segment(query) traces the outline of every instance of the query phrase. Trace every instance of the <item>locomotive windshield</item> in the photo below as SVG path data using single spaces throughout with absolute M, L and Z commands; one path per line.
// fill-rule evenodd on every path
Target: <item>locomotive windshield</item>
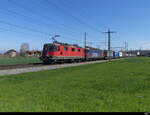
M 55 51 L 56 50 L 56 46 L 52 44 L 45 44 L 44 47 L 44 51 Z

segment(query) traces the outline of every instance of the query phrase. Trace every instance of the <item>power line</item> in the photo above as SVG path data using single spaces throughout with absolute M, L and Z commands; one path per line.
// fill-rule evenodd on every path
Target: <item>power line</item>
M 125 51 L 129 50 L 128 49 L 128 44 L 129 43 L 125 42 Z
M 10 3 L 14 4 L 16 6 L 21 8 L 25 10 L 28 11 L 34 15 L 39 16 L 39 14 L 37 12 L 35 12 L 35 10 L 27 9 L 27 8 L 25 8 L 23 5 L 21 5 L 20 4 L 18 5 L 18 4 L 16 4 L 16 2 L 14 2 L 14 1 L 12 2 L 12 1 L 8 0 Z M 63 30 L 66 29 L 67 30 L 67 32 L 71 32 L 72 34 L 77 33 L 71 30 L 71 29 L 67 29 L 65 24 L 59 24 L 59 26 L 58 25 L 55 25 L 55 28 L 56 28 L 56 26 L 59 27 L 57 28 L 58 30 Z M 52 22 L 56 22 L 56 24 L 57 24 L 56 20 L 52 18 L 50 18 L 46 16 L 41 14 L 43 18 L 42 19 L 47 19 L 47 20 L 51 20 Z M 60 29 L 60 28 L 63 28 L 63 29 Z M 41 21 L 41 20 L 40 20 Z M 47 25 L 47 24 L 46 24 Z M 49 24 L 48 24 L 49 25 Z M 51 26 L 51 25 L 50 26 Z M 58 28 L 59 28 L 59 29 Z
M 61 3 L 67 3 L 67 5 L 70 5 L 70 9 L 71 7 L 76 7 L 76 8 L 80 9 L 80 12 L 82 10 L 82 12 L 84 12 L 84 16 L 85 14 L 89 14 L 84 10 L 83 7 L 79 7 L 79 6 L 72 4 L 72 2 L 70 2 L 69 0 L 68 1 L 67 0 L 61 0 L 59 2 L 61 2 Z M 87 16 L 87 18 L 90 16 L 86 15 Z M 66 1 L 67 1 L 67 2 Z M 71 4 L 71 5 L 70 5 Z M 71 5 L 72 5 L 72 6 Z
M 12 14 L 15 14 L 17 17 L 19 15 L 23 16 L 24 17 L 28 18 L 28 19 L 36 20 L 28 16 L 26 16 L 22 14 L 20 14 L 14 11 L 11 11 L 7 9 L 7 10 L 6 9 L 4 10 L 4 9 L 0 9 L 1 10 L 5 11 L 5 12 L 11 13 L 11 16 Z M 42 33 L 42 34 L 45 33 L 46 34 L 46 32 L 43 32 L 39 30 L 36 30 L 31 28 L 30 29 L 26 27 L 24 27 L 22 26 L 21 29 L 26 29 L 27 30 L 28 29 L 28 30 L 33 32 L 34 31 L 34 32 L 39 32 L 39 33 Z M 12 26 L 12 24 L 9 23 L 9 22 L 5 22 L 5 25 L 7 23 L 7 25 L 9 24 L 10 25 Z M 18 25 L 15 24 L 13 24 L 13 26 L 15 26 L 16 27 L 17 26 L 18 27 Z M 28 20 L 28 21 L 27 20 L 23 20 L 28 22 L 31 22 L 31 21 Z M 32 22 L 33 25 L 35 23 L 35 21 Z M 35 25 L 38 25 L 41 24 L 41 23 Z M 18 19 L 14 16 L 15 18 Z M 2 22 L 3 23 L 4 21 Z M 34 23 L 33 22 L 34 22 Z M 46 24 L 45 24 L 46 25 Z M 19 27 L 20 28 L 20 27 Z M 23 27 L 23 28 L 22 27 Z M 47 34 L 48 34 L 48 33 Z
M 111 61 L 110 55 L 111 45 L 111 34 L 116 33 L 117 32 L 110 31 L 110 30 L 109 28 L 107 32 L 103 32 L 103 33 L 108 34 L 108 53 L 109 61 Z
M 24 32 L 18 31 L 10 29 L 0 27 L 0 30 L 5 31 L 14 32 L 19 34 L 22 33 L 20 34 L 25 34 L 26 35 L 28 33 Z M 44 36 L 45 35 L 42 36 L 38 34 L 38 38 L 39 36 L 43 37 L 46 37 L 46 35 Z M 32 35 L 31 32 L 30 35 Z M 37 34 L 36 35 L 37 37 Z M 34 34 L 34 36 L 35 36 L 35 35 Z
M 66 27 L 69 26 L 63 23 L 61 23 L 59 22 L 61 21 L 57 22 L 56 21 L 56 20 L 54 18 L 50 18 L 54 20 L 52 21 L 55 21 L 56 23 L 60 23 L 62 25 L 61 26 Z M 77 32 L 72 31 L 73 33 L 77 33 Z M 70 32 L 70 27 L 68 29 Z M 82 34 L 80 33 L 78 33 L 78 34 Z M 39 2 L 38 0 L 37 2 Z M 44 7 L 45 9 L 45 6 Z M 49 10 L 49 9 L 48 8 L 48 10 Z M 72 29 L 73 29 L 73 28 L 72 27 Z
M 73 15 L 69 12 L 68 13 L 68 9 L 67 11 L 63 8 L 58 6 L 58 5 L 51 1 L 47 0 L 48 3 L 51 4 L 57 8 L 61 10 L 61 12 L 67 13 L 66 14 L 71 16 L 72 18 L 78 22 L 83 25 L 85 25 L 90 28 L 90 29 L 95 30 L 99 32 L 101 32 L 99 30 L 89 24 L 86 23 L 81 20 L 77 17 Z
M 28 22 L 32 22 L 32 24 L 37 25 L 39 26 L 39 24 L 41 24 L 41 23 L 39 23 L 40 21 L 37 21 L 36 19 L 32 18 L 33 17 L 27 16 L 23 14 L 20 14 L 21 13 L 15 12 L 16 11 L 8 10 L 8 9 L 0 9 L 1 10 L 11 14 L 11 15 L 17 19 L 16 16 L 22 16 L 29 20 L 23 20 Z M 35 21 L 37 21 L 38 22 L 38 24 L 35 24 Z M 46 23 L 43 23 L 44 24 L 47 25 Z M 14 15 L 12 15 L 13 13 Z M 16 16 L 13 16 L 16 15 Z M 30 21 L 33 20 L 33 21 Z M 29 19 L 30 19 L 30 20 Z M 34 22 L 34 23 L 33 22 Z
M 30 10 L 26 8 L 24 9 L 30 11 L 31 14 L 32 12 L 35 16 L 37 12 L 32 11 L 34 10 Z M 51 18 L 49 18 L 45 16 L 44 15 L 44 19 L 46 19 L 54 21 L 56 21 Z M 19 7 L 24 8 L 21 4 L 21 6 L 19 5 Z M 12 3 L 14 4 L 18 6 L 17 4 L 15 4 L 15 2 Z M 71 31 L 69 31 L 72 33 L 75 33 Z M 24 14 L 23 16 L 25 16 Z M 65 26 L 64 24 L 63 26 Z M 8 1 L 9 1 L 10 0 L 8 0 Z M 12 1 L 11 0 L 11 2 L 12 2 Z M 9 12 L 10 12 L 10 11 L 9 10 Z M 16 12 L 15 13 L 16 15 Z M 18 13 L 17 12 L 17 14 L 18 14 Z M 38 15 L 39 15 L 39 14 L 38 13 Z M 28 17 L 29 19 L 29 16 Z M 30 16 L 30 18 L 31 18 L 31 17 Z M 44 22 L 44 24 L 45 24 L 45 23 Z M 57 26 L 57 25 L 56 24 L 56 26 Z M 66 29 L 66 28 L 65 27 L 65 29 Z
M 6 22 L 2 20 L 0 20 L 0 23 L 11 26 L 22 29 L 34 32 L 48 35 L 49 33 L 44 32 L 37 30 L 27 27 L 15 24 L 14 24 L 7 22 Z M 52 35 L 52 34 L 51 33 L 51 35 Z
M 45 35 L 51 35 L 52 37 L 52 34 L 46 33 L 40 31 L 34 30 L 30 28 L 18 25 L 7 22 L 3 21 L 0 20 L 0 24 L 1 23 L 11 26 L 22 29 L 34 32 L 39 33 L 41 33 Z M 7 29 L 5 29 L 1 28 L 1 29 L 14 32 L 14 31 Z M 69 39 L 76 40 L 76 39 L 69 38 Z M 23 33 L 23 32 L 22 31 L 22 33 Z
M 0 21 L 0 23 L 1 23 L 11 26 L 15 27 L 26 30 L 34 32 L 43 34 L 48 35 L 50 34 L 47 32 L 45 32 L 37 30 L 24 26 L 22 26 L 17 24 L 13 24 L 8 22 L 2 21 Z M 27 16 L 26 16 L 23 14 L 21 14 L 22 16 L 30 18 L 30 19 L 34 19 L 35 20 L 34 18 Z M 79 19 L 77 20 L 79 21 L 83 24 L 84 23 L 84 25 L 88 26 L 83 22 Z M 31 12 L 30 13 L 32 12 L 33 14 L 37 14 L 33 11 L 31 10 L 27 10 Z M 13 11 L 14 14 L 17 15 L 21 15 L 18 13 Z M 44 19 L 50 19 L 52 18 L 47 18 L 49 17 L 45 18 L 46 17 L 45 15 Z M 8 10 L 6 11 L 10 12 L 12 11 Z M 76 39 L 71 39 L 73 40 L 78 40 Z M 19 7 L 24 8 L 22 6 Z M 45 23 L 44 23 L 45 25 L 47 24 Z M 74 17 L 73 14 L 72 16 Z M 70 39 L 72 38 L 68 38 Z M 39 14 L 38 13 L 38 15 L 39 15 Z M 76 18 L 75 17 L 75 19 L 76 19 Z
M 12 26 L 18 27 L 22 29 L 26 29 L 27 31 L 27 28 L 23 27 L 23 28 L 17 25 L 8 23 L 9 22 L 6 23 L 5 21 L 5 24 L 9 25 L 8 24 Z M 6 11 L 10 13 L 14 13 L 15 15 L 19 15 L 19 13 L 13 11 L 7 10 Z M 25 17 L 31 18 L 31 17 L 23 15 Z M 28 28 L 29 31 L 31 31 L 31 27 L 30 29 Z M 4 23 L 4 21 L 2 22 Z M 47 34 L 49 34 L 48 32 Z M 75 38 L 74 40 L 76 40 Z M 33 18 L 32 17 L 32 19 L 33 19 Z M 33 32 L 33 29 L 32 30 Z M 34 31 L 35 33 L 35 30 Z M 36 30 L 36 32 L 37 32 L 37 31 Z M 39 32 L 39 31 L 38 30 L 38 32 Z
M 79 7 L 79 5 L 78 6 L 77 5 L 72 4 L 72 2 L 68 1 L 66 2 L 66 0 L 59 0 L 59 2 L 63 3 L 65 7 L 67 5 L 70 6 L 70 8 L 75 7 L 81 10 L 80 11 L 82 11 L 83 13 L 80 12 L 80 13 L 78 13 L 80 16 L 83 17 L 83 15 L 86 16 L 88 19 L 89 17 L 92 18 L 88 15 L 89 13 L 86 12 L 83 8 L 83 7 Z M 98 30 L 98 33 L 99 33 L 99 30 L 97 28 L 90 24 L 90 26 L 94 27 L 94 29 Z M 69 2 L 69 4 L 67 2 Z M 82 14 L 84 14 L 82 15 Z M 70 4 L 71 4 L 71 5 Z M 66 8 L 66 7 L 65 8 Z
M 84 49 L 84 56 L 86 61 L 87 57 L 87 53 L 86 55 L 87 49 L 86 51 L 87 45 L 86 41 L 87 43 L 86 39 L 87 41 L 87 35 L 86 31 L 84 37 L 85 35 L 85 41 L 84 46 L 85 44 Z

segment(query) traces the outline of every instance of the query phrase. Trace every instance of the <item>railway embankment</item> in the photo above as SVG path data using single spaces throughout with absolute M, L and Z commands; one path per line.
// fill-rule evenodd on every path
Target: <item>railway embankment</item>
M 83 62 L 79 63 L 61 64 L 47 65 L 29 65 L 27 66 L 23 65 L 25 66 L 21 65 L 17 65 L 15 69 L 15 66 L 12 65 L 12 69 L 11 66 L 7 68 L 5 65 L 3 69 L 1 66 L 0 72 L 0 76 L 7 75 L 17 74 L 31 72 L 41 71 L 48 70 L 63 68 L 68 67 L 78 66 L 82 65 L 91 64 L 99 63 L 108 62 L 108 60 L 100 60 L 98 61 Z M 116 60 L 112 60 L 112 61 L 116 61 L 121 59 L 114 59 Z M 126 58 L 121 58 L 124 59 Z

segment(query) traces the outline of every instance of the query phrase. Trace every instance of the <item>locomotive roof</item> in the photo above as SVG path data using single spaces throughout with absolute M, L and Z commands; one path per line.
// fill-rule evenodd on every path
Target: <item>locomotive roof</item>
M 44 45 L 57 45 L 70 46 L 72 47 L 83 48 L 77 44 L 73 44 L 63 43 L 58 42 L 54 42 L 52 43 L 48 43 Z M 91 46 L 86 46 L 86 49 L 93 49 L 98 50 L 102 50 L 102 49 L 90 47 Z
M 83 48 L 81 47 L 77 44 L 70 44 L 66 43 L 54 42 L 53 44 L 57 45 L 70 46 L 79 48 Z

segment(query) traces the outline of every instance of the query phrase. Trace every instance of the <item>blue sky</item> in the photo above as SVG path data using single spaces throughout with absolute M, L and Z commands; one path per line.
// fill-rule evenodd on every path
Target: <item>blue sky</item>
M 51 38 L 50 40 L 51 35 L 59 34 L 62 37 L 57 38 L 58 41 L 76 44 L 83 46 L 84 42 L 84 32 L 88 33 L 87 39 L 88 45 L 92 45 L 94 47 L 98 47 L 99 44 L 102 49 L 106 47 L 107 35 L 101 33 L 109 28 L 118 33 L 112 35 L 112 47 L 120 47 L 124 46 L 124 42 L 127 42 L 129 45 L 129 49 L 140 49 L 138 48 L 146 49 L 150 49 L 150 25 L 149 21 L 150 17 L 150 1 L 148 0 L 1 0 L 0 9 L 0 51 L 3 50 L 14 49 L 19 50 L 21 43 L 29 43 L 31 49 L 36 49 L 41 50 L 44 43 L 52 42 Z

